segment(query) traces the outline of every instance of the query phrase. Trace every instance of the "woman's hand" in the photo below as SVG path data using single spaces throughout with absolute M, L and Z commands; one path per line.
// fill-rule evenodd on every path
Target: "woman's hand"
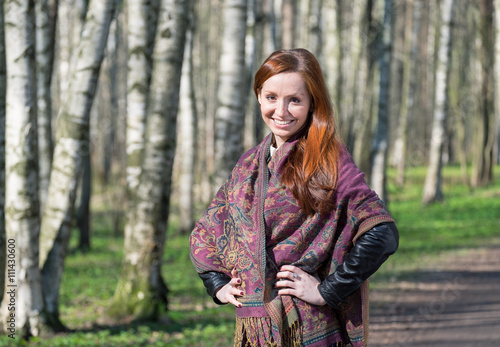
M 279 295 L 292 295 L 308 303 L 321 306 L 326 304 L 318 289 L 318 285 L 321 283 L 319 278 L 311 275 L 299 268 L 291 265 L 283 265 L 277 275 L 278 280 L 275 287 L 280 288 L 278 292 Z
M 237 277 L 238 273 L 236 269 L 231 270 L 231 278 L 230 282 L 223 286 L 216 292 L 216 296 L 218 300 L 222 303 L 230 303 L 238 307 L 242 307 L 241 303 L 236 300 L 236 296 L 241 296 L 245 293 L 239 288 L 238 288 L 241 284 L 241 279 Z

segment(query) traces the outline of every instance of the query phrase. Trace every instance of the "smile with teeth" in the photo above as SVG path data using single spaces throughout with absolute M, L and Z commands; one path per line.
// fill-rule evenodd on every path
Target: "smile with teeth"
M 290 124 L 293 120 L 286 121 L 282 121 L 275 119 L 273 119 L 274 122 L 279 125 L 285 125 Z

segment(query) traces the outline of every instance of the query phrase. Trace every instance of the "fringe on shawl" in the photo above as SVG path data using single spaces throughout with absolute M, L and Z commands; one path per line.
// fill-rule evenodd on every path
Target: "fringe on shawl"
M 280 346 L 273 339 L 271 319 L 268 317 L 246 317 L 242 318 L 236 317 L 236 327 L 234 345 L 236 347 L 258 347 L 263 346 L 268 347 L 300 347 L 302 344 L 302 334 L 301 327 L 298 321 L 294 323 L 291 327 L 283 331 L 283 336 L 281 336 L 281 342 Z

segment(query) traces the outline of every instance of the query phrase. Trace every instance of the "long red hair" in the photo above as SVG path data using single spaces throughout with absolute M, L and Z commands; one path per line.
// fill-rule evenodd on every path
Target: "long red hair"
M 323 76 L 320 65 L 314 55 L 304 49 L 294 49 L 290 50 L 280 50 L 273 53 L 267 58 L 256 73 L 254 83 L 254 92 L 258 96 L 265 81 L 271 77 L 283 72 L 295 72 L 301 75 L 312 98 L 312 108 L 303 137 L 299 139 L 295 149 L 290 155 L 282 175 L 281 181 L 291 192 L 307 215 L 311 215 L 317 212 L 321 213 L 331 211 L 335 206 L 332 197 L 337 180 L 338 160 L 342 145 L 338 133 L 332 103 Z

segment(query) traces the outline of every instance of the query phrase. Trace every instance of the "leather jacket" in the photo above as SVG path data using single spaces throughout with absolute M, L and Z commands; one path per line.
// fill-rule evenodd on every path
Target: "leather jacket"
M 359 237 L 352 249 L 345 257 L 344 262 L 338 266 L 335 272 L 322 281 L 318 287 L 320 294 L 329 306 L 338 309 L 340 303 L 345 302 L 347 298 L 359 288 L 363 282 L 376 272 L 389 256 L 395 253 L 399 244 L 399 234 L 395 223 L 381 223 Z M 199 274 L 209 294 L 217 304 L 222 304 L 216 297 L 217 291 L 232 279 L 225 274 L 217 272 L 206 272 Z

